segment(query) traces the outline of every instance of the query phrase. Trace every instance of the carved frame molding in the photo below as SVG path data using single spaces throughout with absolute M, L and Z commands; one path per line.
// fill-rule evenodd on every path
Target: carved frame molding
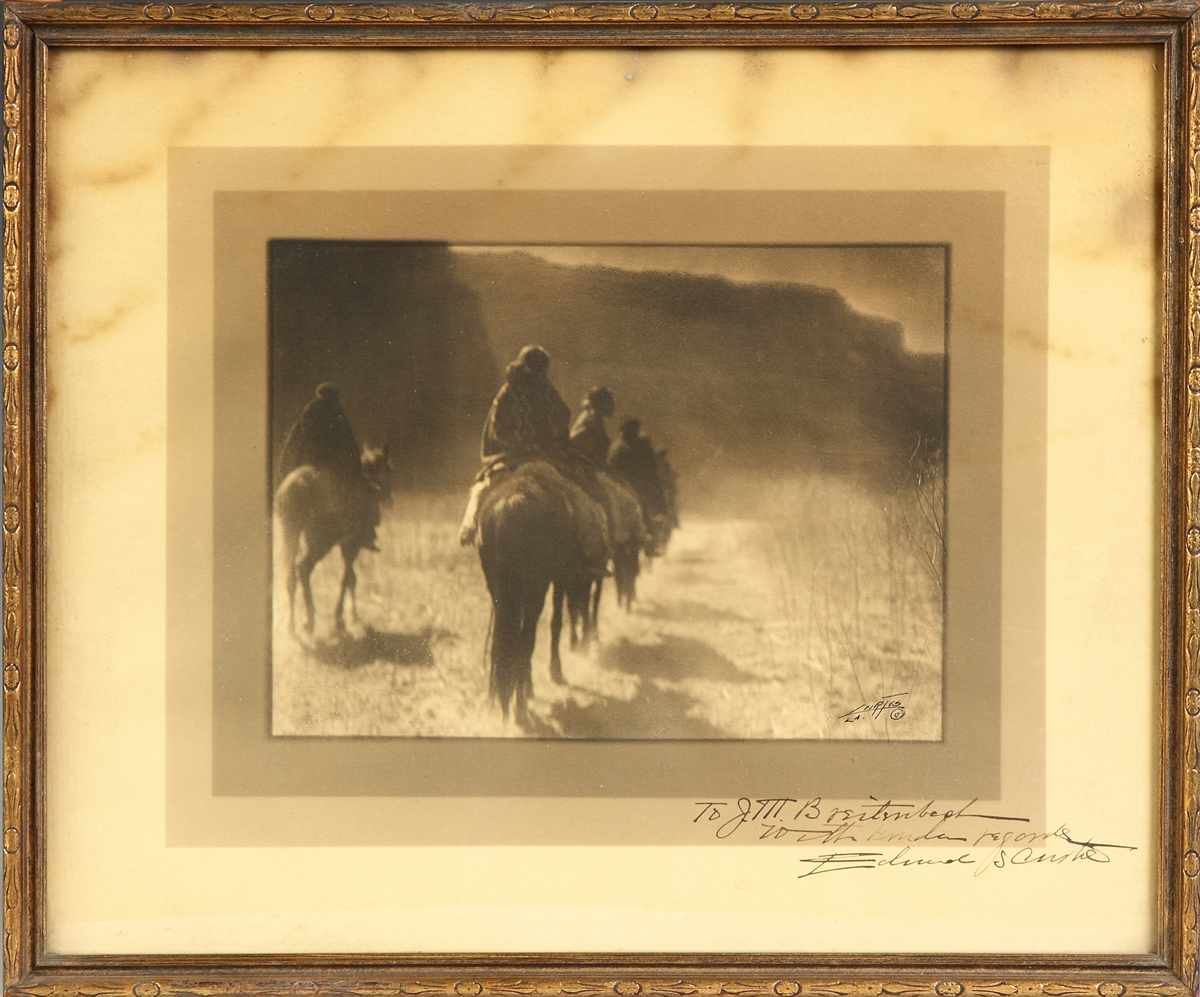
M 28 0 L 5 5 L 3 32 L 3 346 L 0 354 L 3 388 L 3 791 L 3 955 L 6 995 L 18 997 L 629 997 L 1183 997 L 1200 993 L 1196 962 L 1200 943 L 1200 14 L 1200 0 L 880 2 L 638 3 L 249 3 L 39 3 Z M 1161 815 L 1157 952 L 1145 957 L 1034 956 L 602 955 L 58 957 L 44 951 L 44 877 L 42 767 L 46 734 L 40 662 L 45 544 L 39 492 L 44 463 L 45 193 L 43 162 L 47 52 L 54 45 L 261 46 L 815 45 L 1012 43 L 1041 44 L 1145 43 L 1161 46 L 1164 55 L 1162 172 L 1163 280 L 1162 506 Z

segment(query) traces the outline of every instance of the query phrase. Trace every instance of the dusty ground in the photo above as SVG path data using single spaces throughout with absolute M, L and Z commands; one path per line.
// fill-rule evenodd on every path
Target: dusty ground
M 341 568 L 339 554 L 332 554 L 313 576 L 319 619 L 315 636 L 300 641 L 288 632 L 286 598 L 277 584 L 274 641 L 274 731 L 280 735 L 515 736 L 602 738 L 857 738 L 938 739 L 941 728 L 941 596 L 923 577 L 918 559 L 898 541 L 888 518 L 818 494 L 803 518 L 788 523 L 688 518 L 666 555 L 639 579 L 639 601 L 631 613 L 617 609 L 610 586 L 601 607 L 601 646 L 589 653 L 571 653 L 563 640 L 566 687 L 554 685 L 548 675 L 548 603 L 534 660 L 534 720 L 527 731 L 505 723 L 488 700 L 484 649 L 490 607 L 475 552 L 460 550 L 455 541 L 458 500 L 398 499 L 380 529 L 381 552 L 359 555 L 359 620 L 339 639 L 330 626 Z M 904 717 L 894 721 L 888 709 L 848 724 L 843 715 L 892 694 L 903 694 Z

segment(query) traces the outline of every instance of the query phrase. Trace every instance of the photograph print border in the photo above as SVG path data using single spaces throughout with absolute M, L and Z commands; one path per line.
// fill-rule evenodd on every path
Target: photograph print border
M 272 611 L 267 638 L 273 737 L 346 737 L 617 742 L 777 742 L 828 741 L 942 742 L 946 697 L 948 583 L 948 508 L 951 267 L 951 242 L 793 241 L 736 242 L 630 241 L 548 240 L 526 241 L 350 236 L 330 232 L 317 237 L 267 236 L 267 438 L 263 453 L 270 511 L 283 487 L 283 441 L 320 381 L 333 384 L 359 447 L 382 446 L 389 459 L 376 557 L 351 558 L 367 584 L 367 615 L 330 624 L 331 582 L 342 570 L 335 551 L 327 552 L 312 575 L 317 630 L 299 636 L 300 598 L 295 592 L 290 635 L 282 624 L 285 561 L 279 560 L 280 520 L 269 511 L 266 529 Z M 462 551 L 442 534 L 456 525 L 478 460 L 479 430 L 507 360 L 517 353 L 513 325 L 521 326 L 520 339 L 546 347 L 552 360 L 551 382 L 572 411 L 588 384 L 608 384 L 617 398 L 610 435 L 632 414 L 653 434 L 655 448 L 668 446 L 680 475 L 688 523 L 676 582 L 667 582 L 671 557 L 660 549 L 663 570 L 636 577 L 645 617 L 630 617 L 612 608 L 612 590 L 600 602 L 607 623 L 598 661 L 589 670 L 571 640 L 558 695 L 545 696 L 546 633 L 539 631 L 534 655 L 536 680 L 529 724 L 502 717 L 496 702 L 483 703 L 482 679 L 475 676 L 488 627 L 475 632 L 431 592 L 451 583 L 456 601 L 487 598 L 473 545 Z M 654 391 L 647 391 L 646 373 L 666 374 L 661 352 L 648 345 L 622 360 L 614 342 L 599 346 L 601 324 L 588 311 L 628 309 L 608 326 L 619 329 L 643 301 L 650 312 L 638 322 L 648 342 L 678 338 L 658 327 L 676 313 L 682 281 L 702 281 L 712 307 L 754 311 L 748 326 L 775 324 L 779 334 L 760 343 L 774 359 L 758 366 L 760 378 L 794 350 L 785 345 L 782 307 L 747 296 L 756 292 L 836 294 L 847 310 L 846 322 L 862 322 L 868 336 L 898 335 L 897 353 L 870 358 L 866 366 L 889 371 L 910 391 L 924 391 L 922 406 L 878 411 L 861 406 L 884 394 L 878 384 L 855 409 L 868 425 L 830 430 L 831 402 L 818 403 L 815 424 L 796 423 L 805 407 L 791 404 L 818 389 L 825 377 L 856 376 L 848 363 L 826 363 L 826 373 L 800 388 L 800 369 L 779 380 L 789 396 L 767 396 L 766 383 L 737 391 L 751 367 L 726 370 L 723 393 L 706 366 L 699 382 L 681 372 L 653 378 Z M 797 498 L 804 511 L 785 518 L 772 501 L 770 544 L 760 536 L 768 521 L 760 477 L 766 467 L 771 480 L 784 489 L 831 487 L 855 514 L 836 529 L 839 556 L 854 564 L 850 580 L 825 581 L 825 592 L 855 589 L 855 609 L 835 605 L 839 633 L 853 619 L 869 634 L 827 651 L 819 666 L 803 653 L 794 633 L 767 644 L 761 637 L 797 609 L 761 609 L 768 595 L 738 602 L 724 582 L 732 571 L 748 587 L 754 577 L 782 602 L 798 570 L 795 551 L 801 546 L 829 565 L 827 508 L 829 499 Z M 879 285 L 887 285 L 884 258 L 916 264 L 906 254 L 937 252 L 939 272 L 920 291 L 940 295 L 935 312 L 904 318 L 898 301 L 864 306 L 824 268 L 839 268 L 827 259 L 805 277 L 783 270 L 772 254 L 815 255 L 836 254 L 854 271 L 854 253 L 871 256 Z M 213 639 L 232 649 L 243 597 L 238 591 L 238 553 L 250 546 L 243 534 L 218 540 Z M 499 289 L 537 285 L 551 275 L 506 275 L 505 267 L 549 267 L 552 274 L 589 282 L 586 291 L 561 289 L 558 303 L 535 315 L 503 296 Z M 253 395 L 246 383 L 224 379 L 219 369 L 241 338 L 225 332 L 226 344 L 215 349 L 217 439 L 233 441 L 247 418 L 232 398 Z M 726 411 L 756 425 L 768 414 L 792 445 L 721 435 L 726 421 L 691 411 L 679 418 L 683 398 L 702 388 L 716 396 L 708 412 Z M 912 486 L 913 432 L 934 458 L 921 468 L 934 469 L 931 511 L 879 514 L 878 495 L 892 496 L 883 508 L 903 507 Z M 386 281 L 396 280 L 390 265 L 409 275 L 409 305 L 436 342 L 461 325 L 456 347 L 439 351 L 417 334 L 401 297 L 382 309 L 378 298 Z M 904 724 L 877 727 L 853 721 L 852 701 L 888 696 L 886 688 L 911 700 L 899 707 Z M 419 613 L 383 612 L 371 602 L 372 588 L 399 583 L 425 591 Z M 245 474 L 230 474 L 233 481 L 219 490 L 217 523 L 250 519 L 229 504 L 244 490 Z M 692 356 L 709 363 L 724 350 L 730 327 L 722 325 L 719 339 L 703 340 L 692 326 Z M 778 722 L 785 712 L 776 697 L 809 704 L 798 712 L 817 716 L 808 730 Z M 773 707 L 751 695 L 736 698 L 738 709 L 721 711 L 735 683 L 759 691 L 770 682 Z M 372 690 L 349 675 L 389 666 L 393 670 L 388 690 Z M 888 564 L 860 567 L 856 558 L 883 549 L 879 535 L 897 537 Z M 839 341 L 837 316 L 802 328 L 826 345 Z M 881 646 L 905 644 L 895 655 L 906 665 L 889 679 Z M 233 314 L 221 316 L 220 301 L 234 296 L 218 288 L 217 335 L 240 324 Z M 474 389 L 460 397 L 442 364 L 450 364 Z M 366 253 L 372 276 L 335 261 Z M 470 279 L 471 260 L 493 260 L 488 279 Z M 721 565 L 721 574 L 704 589 L 696 565 Z M 451 307 L 444 280 L 479 309 Z M 633 287 L 610 284 L 616 273 L 638 280 L 637 301 L 625 296 Z M 343 318 L 336 325 L 315 318 L 324 300 Z M 731 564 L 724 534 L 740 528 L 734 550 L 745 556 Z M 904 606 L 880 613 L 883 584 Z M 419 675 L 424 667 L 437 681 L 396 682 L 396 673 Z M 633 691 L 604 684 L 609 674 L 637 681 Z M 251 215 L 259 193 L 223 192 L 217 198 L 247 196 L 246 215 Z M 214 453 L 214 482 L 229 468 L 222 449 Z M 240 243 L 257 246 L 263 234 L 247 237 L 244 216 L 239 214 Z M 794 552 L 779 563 L 763 552 L 774 545 Z M 802 700 L 791 685 L 806 671 L 808 700 Z M 896 294 L 911 304 L 920 292 L 907 282 Z M 539 192 L 523 191 L 533 215 L 551 209 L 536 206 Z M 428 388 L 418 401 L 403 402 L 418 382 Z M 288 268 L 309 268 L 303 278 L 283 279 Z M 987 269 L 998 275 L 1005 271 L 999 254 Z M 574 694 L 580 665 L 591 675 Z M 413 534 L 384 536 L 402 522 Z M 781 661 L 804 660 L 791 676 Z M 214 740 L 219 739 L 220 709 L 214 707 Z M 907 435 L 887 435 L 908 418 Z M 468 699 L 450 712 L 447 696 Z M 421 706 L 435 710 L 434 719 L 420 719 Z M 604 371 L 593 376 L 580 371 L 590 364 Z M 350 287 L 360 316 L 350 315 Z M 714 207 L 730 194 L 711 192 Z M 718 623 L 706 628 L 701 607 Z M 475 362 L 463 363 L 467 351 L 479 351 Z M 896 577 L 909 571 L 898 597 Z M 257 425 L 247 433 L 247 445 L 259 436 Z M 742 265 L 735 279 L 722 269 Z M 862 291 L 861 271 L 850 287 Z M 698 307 L 687 321 L 703 321 Z M 756 410 L 750 393 L 764 396 Z M 497 293 L 506 303 L 494 314 Z M 645 191 L 644 211 L 654 196 Z M 302 295 L 303 308 L 288 298 Z M 472 372 L 490 370 L 481 381 Z

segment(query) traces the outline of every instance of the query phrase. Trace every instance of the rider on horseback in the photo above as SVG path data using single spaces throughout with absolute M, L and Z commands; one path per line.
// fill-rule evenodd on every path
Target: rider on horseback
M 371 511 L 366 519 L 362 546 L 378 552 L 376 529 L 378 523 L 377 503 L 371 501 L 371 485 L 363 474 L 360 450 L 334 384 L 326 382 L 317 387 L 314 398 L 309 401 L 286 437 L 280 458 L 279 475 L 281 480 L 298 467 L 306 465 L 331 472 L 345 490 L 345 502 L 359 504 Z
M 550 357 L 541 346 L 526 345 L 506 370 L 505 380 L 494 398 L 483 431 L 481 454 L 484 464 L 472 487 L 460 531 L 460 542 L 467 547 L 477 542 L 479 505 L 492 481 L 526 463 L 541 461 L 559 482 L 558 487 L 572 508 L 584 565 L 589 570 L 603 574 L 608 558 L 608 535 L 593 536 L 586 524 L 589 518 L 579 504 L 588 504 L 588 495 L 604 509 L 603 499 L 591 494 L 599 489 L 594 471 L 585 471 L 585 463 L 570 448 L 570 411 L 548 376 Z
M 515 361 L 508 365 L 505 380 L 494 399 L 484 427 L 481 451 L 483 459 L 489 469 L 504 461 L 516 461 L 531 455 L 557 457 L 565 449 L 569 436 L 570 414 L 568 407 L 548 377 L 550 357 L 541 346 L 529 345 L 521 349 Z
M 580 411 L 571 428 L 570 435 L 571 448 L 595 466 L 601 468 L 605 466 L 611 442 L 604 422 L 605 418 L 611 417 L 615 410 L 615 400 L 611 391 L 606 387 L 593 387 L 585 396 Z
M 678 479 L 677 474 L 669 458 L 667 449 L 659 449 L 656 453 L 659 478 L 666 505 L 668 522 L 672 529 L 677 529 L 681 526 L 678 509 Z
M 640 420 L 629 418 L 622 423 L 618 441 L 612 445 L 608 458 L 609 467 L 627 481 L 634 490 L 641 503 L 648 523 L 668 514 L 667 504 L 659 473 L 658 458 L 648 437 L 641 434 Z
M 483 428 L 481 450 L 483 465 L 472 487 L 460 531 L 460 542 L 467 547 L 476 541 L 478 507 L 483 494 L 494 475 L 513 469 L 522 462 L 540 457 L 555 460 L 565 452 L 569 436 L 570 411 L 548 376 L 550 357 L 541 346 L 526 345 L 507 367 L 504 381 L 493 400 Z

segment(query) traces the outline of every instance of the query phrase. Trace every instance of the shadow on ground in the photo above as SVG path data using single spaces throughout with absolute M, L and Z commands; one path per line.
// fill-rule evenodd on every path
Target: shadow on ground
M 647 679 L 657 679 L 674 682 L 701 680 L 732 683 L 752 683 L 761 681 L 738 668 L 733 662 L 706 642 L 692 638 L 669 634 L 652 644 L 636 643 L 625 638 L 601 648 L 599 662 L 604 667 Z
M 677 588 L 684 588 L 690 586 L 720 587 L 724 588 L 736 584 L 736 579 L 704 569 L 672 564 L 671 569 L 671 584 Z
M 636 612 L 640 615 L 669 622 L 751 622 L 750 618 L 734 610 L 716 607 L 694 600 L 673 600 L 668 603 L 649 602 L 636 605 Z
M 317 661 L 344 668 L 354 668 L 380 661 L 400 665 L 416 667 L 430 667 L 434 666 L 433 647 L 438 640 L 454 640 L 458 636 L 443 628 L 427 627 L 413 633 L 378 630 L 368 626 L 360 633 L 346 633 L 306 645 L 306 649 Z
M 714 559 L 713 555 L 704 551 L 675 551 L 670 554 L 672 563 L 677 564 L 703 564 L 712 563 Z
M 638 678 L 635 694 L 626 699 L 573 685 L 569 698 L 538 704 L 535 699 L 534 711 L 525 726 L 530 736 L 587 739 L 705 739 L 729 737 L 727 731 L 692 712 L 702 702 L 681 688 L 672 688 L 664 683 L 683 684 L 697 679 L 729 683 L 749 683 L 762 681 L 738 669 L 729 659 L 701 640 L 668 634 L 655 643 L 638 643 L 625 638 L 599 649 L 599 666 Z
M 690 716 L 688 711 L 698 701 L 682 692 L 662 688 L 649 681 L 642 681 L 632 699 L 626 700 L 582 690 L 570 699 L 554 701 L 545 712 L 531 714 L 524 728 L 533 737 L 620 740 L 653 738 L 702 739 L 727 737 L 726 732 L 702 718 Z

